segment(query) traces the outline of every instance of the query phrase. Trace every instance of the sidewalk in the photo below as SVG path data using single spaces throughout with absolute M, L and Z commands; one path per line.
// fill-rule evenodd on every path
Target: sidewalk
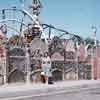
M 1 86 L 0 87 L 0 93 L 13 92 L 18 92 L 19 90 L 19 92 L 31 90 L 37 91 L 40 90 L 38 91 L 42 90 L 46 90 L 50 89 L 53 90 L 65 88 L 71 87 L 75 87 L 79 86 L 88 85 L 100 84 L 100 80 L 76 80 L 78 81 L 74 80 L 76 81 L 67 81 L 55 82 L 55 83 L 51 85 L 39 83 L 35 84 L 30 84 L 20 83 L 12 84 L 8 84 Z

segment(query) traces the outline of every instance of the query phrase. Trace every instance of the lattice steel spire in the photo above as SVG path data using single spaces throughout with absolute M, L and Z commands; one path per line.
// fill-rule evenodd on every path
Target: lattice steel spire
M 33 3 L 31 7 L 33 12 L 33 14 L 38 15 L 40 14 L 40 9 L 42 8 L 42 4 L 41 4 L 40 0 L 33 0 Z

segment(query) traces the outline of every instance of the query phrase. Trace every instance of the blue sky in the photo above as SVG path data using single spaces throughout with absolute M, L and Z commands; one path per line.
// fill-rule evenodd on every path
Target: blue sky
M 40 19 L 42 22 L 55 25 L 56 26 L 59 28 L 61 28 L 73 33 L 76 34 L 80 35 L 84 37 L 92 37 L 92 32 L 93 34 L 91 27 L 92 25 L 96 25 L 97 29 L 97 39 L 99 39 L 100 41 L 100 12 L 99 14 L 100 10 L 100 0 L 41 0 L 42 4 L 43 4 L 43 8 L 41 12 Z M 19 2 L 19 0 L 0 0 L 0 8 L 9 7 L 13 6 L 11 5 L 15 5 L 19 7 L 20 7 Z M 33 0 L 26 0 L 26 1 L 25 5 L 28 6 L 31 4 L 29 3 Z

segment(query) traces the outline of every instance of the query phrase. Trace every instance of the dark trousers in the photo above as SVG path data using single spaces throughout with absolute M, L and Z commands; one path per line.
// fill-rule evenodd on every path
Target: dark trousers
M 48 84 L 53 84 L 53 78 L 52 77 L 48 77 Z
M 41 75 L 41 81 L 42 83 L 46 83 L 46 80 L 44 75 Z

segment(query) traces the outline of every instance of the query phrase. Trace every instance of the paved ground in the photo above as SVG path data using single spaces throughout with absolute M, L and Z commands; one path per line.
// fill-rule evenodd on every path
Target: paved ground
M 58 94 L 54 94 L 45 96 L 31 97 L 31 98 L 25 100 L 99 100 L 100 100 L 100 86 L 98 90 L 98 88 L 94 89 L 90 89 L 89 91 L 89 89 L 85 91 L 80 90 L 82 91 L 78 91 L 70 93 L 66 92 Z M 25 99 L 18 99 L 20 100 L 24 100 Z
M 87 81 L 83 80 L 85 81 L 70 81 L 58 82 L 52 85 L 42 84 L 36 84 L 34 85 L 30 84 L 24 85 L 26 84 L 17 84 L 5 85 L 1 87 L 0 88 L 0 100 L 94 100 L 93 98 L 95 98 L 95 100 L 99 100 L 100 100 L 100 94 L 99 96 L 100 90 L 100 81 Z

